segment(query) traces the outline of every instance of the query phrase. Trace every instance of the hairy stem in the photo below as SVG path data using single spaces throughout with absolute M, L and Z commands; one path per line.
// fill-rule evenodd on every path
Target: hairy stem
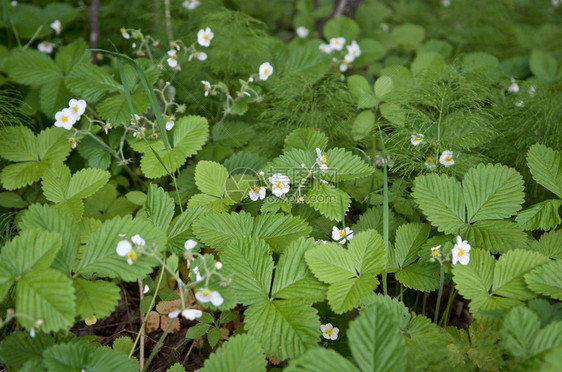
M 442 296 L 444 281 L 444 270 L 443 263 L 440 262 L 440 283 L 435 313 L 434 318 L 434 322 L 437 324 L 439 312 L 440 305 Z

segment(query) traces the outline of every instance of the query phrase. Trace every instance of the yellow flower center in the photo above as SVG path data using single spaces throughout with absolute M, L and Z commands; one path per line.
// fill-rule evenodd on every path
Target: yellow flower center
M 264 74 L 268 74 L 268 69 L 266 69 L 268 68 L 264 69 L 263 73 L 264 71 Z
M 465 253 L 464 249 L 462 248 L 460 248 L 458 252 L 458 256 L 463 256 Z
M 78 106 L 74 106 L 73 109 L 76 113 L 77 112 L 79 111 L 79 107 Z
M 171 58 L 175 60 L 177 60 L 177 56 L 178 55 L 174 54 L 170 56 L 172 57 Z
M 203 290 L 202 293 L 203 296 L 208 296 L 212 293 L 211 292 L 210 290 L 206 288 L 206 289 Z
M 428 157 L 426 161 L 428 162 L 426 163 L 433 163 L 433 159 L 430 157 L 429 158 Z
M 44 43 L 43 41 L 43 46 L 47 47 L 49 44 L 49 43 L 45 41 Z
M 283 188 L 284 185 L 282 181 L 277 181 L 276 183 L 276 187 L 279 188 Z
M 136 252 L 135 252 L 132 250 L 128 252 L 127 257 L 127 258 L 132 260 L 132 261 L 136 260 L 137 256 Z
M 321 161 L 324 163 L 328 162 L 327 161 L 327 157 L 324 155 L 321 156 Z
M 255 185 L 250 188 L 255 192 L 259 192 L 259 187 Z
M 447 156 L 446 159 L 447 162 L 449 162 L 453 159 L 452 158 L 451 156 Z
M 432 253 L 434 256 L 438 256 L 439 255 L 439 251 L 438 249 L 434 249 L 433 248 Z
M 209 36 L 208 34 L 205 34 L 203 38 L 206 40 L 208 40 Z
M 62 122 L 64 122 L 68 121 L 68 117 L 63 115 L 61 119 Z
M 339 237 L 344 237 L 346 235 L 345 230 L 340 230 L 339 234 L 341 236 Z
M 331 336 L 333 333 L 333 329 L 328 329 L 324 332 L 329 336 Z
M 417 141 L 421 141 L 421 137 L 416 137 L 415 140 Z
M 346 65 L 351 65 L 349 64 L 351 63 L 346 60 L 345 60 L 342 62 Z

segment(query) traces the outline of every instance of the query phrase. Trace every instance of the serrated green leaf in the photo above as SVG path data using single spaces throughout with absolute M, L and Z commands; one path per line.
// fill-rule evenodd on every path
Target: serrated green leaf
M 19 314 L 25 314 L 25 317 L 18 317 L 18 321 L 26 328 L 31 328 L 38 319 L 42 319 L 44 323 L 41 328 L 42 331 L 47 332 L 55 331 L 69 328 L 74 322 L 74 318 L 76 314 L 75 297 L 71 280 L 57 270 L 51 269 L 26 271 L 18 281 L 16 293 L 16 312 Z
M 397 271 L 395 275 L 397 280 L 406 287 L 425 292 L 435 291 L 439 286 L 439 264 L 434 263 L 420 262 L 419 261 L 415 263 L 407 266 Z
M 357 75 L 353 75 L 347 78 L 347 82 L 348 88 L 351 94 L 357 101 L 357 107 L 361 109 L 362 108 L 371 108 L 377 105 L 379 101 L 375 95 L 373 90 L 367 81 L 363 76 Z
M 36 50 L 28 49 L 14 50 L 5 62 L 4 67 L 10 78 L 17 83 L 31 85 L 42 85 L 62 78 L 63 75 L 60 69 L 49 56 Z
M 381 99 L 387 94 L 391 92 L 393 90 L 394 86 L 393 80 L 390 77 L 386 76 L 381 76 L 375 81 L 374 90 L 375 93 L 378 98 Z
M 115 92 L 121 89 L 121 85 L 110 76 L 105 70 L 98 66 L 90 64 L 81 64 L 76 66 L 75 66 L 65 80 L 67 87 L 74 93 L 88 102 L 93 103 L 97 102 L 101 97 L 108 93 Z
M 290 133 L 285 139 L 285 143 L 284 150 L 285 152 L 293 148 L 299 149 L 307 151 L 313 151 L 317 148 L 324 149 L 327 145 L 328 141 L 326 135 L 322 132 L 318 130 L 310 128 L 298 128 Z
M 356 21 L 348 17 L 340 15 L 332 18 L 324 25 L 323 32 L 324 36 L 328 39 L 339 37 L 343 37 L 346 39 L 346 43 L 349 43 L 358 36 L 359 32 L 359 27 Z
M 0 177 L 3 187 L 8 190 L 14 190 L 34 183 L 35 182 L 39 181 L 44 172 L 49 168 L 49 162 L 40 162 L 24 162 L 11 164 L 3 168 Z
M 520 211 L 516 217 L 516 221 L 520 227 L 526 230 L 536 230 L 541 229 L 546 231 L 557 227 L 562 221 L 559 212 L 560 206 L 562 206 L 562 200 L 557 199 L 553 200 L 547 200 L 533 205 L 527 209 Z
M 542 265 L 525 275 L 525 281 L 529 288 L 536 293 L 551 297 L 558 300 L 562 300 L 562 261 L 550 261 Z
M 193 233 L 191 228 L 194 221 L 198 219 L 201 216 L 208 214 L 212 212 L 210 209 L 203 207 L 191 207 L 193 208 L 188 208 L 179 216 L 173 221 L 172 226 L 168 234 L 168 247 L 177 254 L 183 254 L 185 241 L 193 237 Z
M 306 195 L 305 202 L 326 217 L 334 221 L 338 221 L 341 219 L 342 211 L 342 203 L 344 215 L 349 209 L 351 202 L 350 196 L 345 192 L 337 188 L 332 185 L 317 181 L 314 181 L 313 186 Z
M 288 372 L 356 372 L 360 372 L 355 365 L 332 349 L 326 349 L 318 347 L 309 350 L 298 358 L 290 360 L 288 367 L 284 368 Z
M 177 362 L 167 369 L 166 372 L 186 372 L 185 369 L 181 363 Z
M 154 184 L 150 184 L 145 205 L 145 210 L 146 208 L 148 218 L 152 223 L 163 231 L 167 230 L 174 216 L 175 206 L 173 199 L 160 187 L 159 187 Z
M 519 249 L 505 253 L 497 260 L 494 272 L 494 277 L 492 285 L 492 294 L 504 297 L 513 298 L 520 300 L 528 300 L 534 298 L 535 294 L 528 289 L 524 280 L 524 275 L 536 267 L 548 261 L 544 256 L 534 252 Z
M 376 275 L 368 273 L 357 277 L 354 277 L 332 283 L 328 289 L 327 293 L 327 297 L 330 307 L 335 313 L 340 314 L 353 309 L 357 306 L 362 298 L 371 293 L 376 289 L 379 283 Z
M 113 124 L 128 123 L 131 115 L 128 101 L 124 93 L 121 92 L 105 99 L 97 105 L 97 109 L 101 117 Z M 131 104 L 132 102 L 134 112 L 140 115 L 146 112 L 150 106 L 149 100 L 144 92 L 142 93 L 136 93 L 131 95 Z
M 28 361 L 38 360 L 41 364 L 42 351 L 49 347 L 55 343 L 55 339 L 50 334 L 46 334 L 42 332 L 38 332 L 35 338 L 31 338 L 27 332 L 16 332 L 6 337 L 0 345 L 0 353 L 5 364 L 11 368 L 18 368 L 25 364 Z M 30 370 L 30 372 L 33 372 L 37 370 Z
M 262 349 L 252 336 L 246 335 L 239 335 L 234 337 L 224 344 L 221 348 L 211 355 L 205 362 L 202 369 L 203 372 L 227 372 L 266 371 L 267 362 Z
M 388 309 L 382 306 L 370 306 L 363 309 L 357 319 L 351 322 L 348 332 L 348 336 L 350 349 L 355 361 L 361 370 L 366 371 L 401 371 L 405 370 L 407 361 L 406 354 L 405 341 L 399 332 L 400 330 L 396 321 L 392 316 Z
M 427 239 L 429 234 L 430 228 L 427 224 L 415 223 L 411 223 L 400 226 L 397 230 L 393 256 L 394 260 L 393 264 L 395 264 L 398 268 L 402 268 L 411 264 L 418 258 L 418 252 Z
M 139 252 L 137 258 L 132 265 L 128 264 L 126 258 L 117 255 L 116 248 L 119 241 L 129 239 L 134 235 L 139 233 L 146 242 L 146 249 L 151 249 L 154 243 L 158 251 L 162 251 L 166 244 L 166 235 L 150 222 L 146 220 L 138 219 L 133 220 L 131 215 L 122 217 L 116 217 L 105 222 L 93 231 L 84 249 L 81 259 L 76 268 L 77 273 L 95 273 L 99 276 L 107 276 L 113 278 L 119 278 L 125 281 L 134 281 L 142 278 L 152 271 L 153 266 L 157 265 L 156 259 L 148 255 L 143 255 Z
M 527 247 L 527 236 L 518 225 L 510 221 L 494 220 L 483 220 L 470 225 L 465 225 L 461 230 L 461 235 L 475 246 L 481 248 L 488 250 L 493 253 L 503 253 L 513 249 L 523 249 Z
M 267 354 L 276 354 L 280 360 L 296 357 L 317 344 L 320 333 L 320 322 L 315 308 L 311 307 L 309 301 L 295 300 L 275 300 L 262 302 L 251 306 L 245 311 L 245 325 L 249 335 L 253 336 L 264 348 Z
M 87 363 L 89 353 L 93 351 L 93 345 L 89 345 L 82 343 L 63 343 L 59 344 L 56 344 L 50 347 L 43 352 L 43 363 L 49 370 L 56 371 L 68 371 L 81 369 L 81 367 Z
M 365 177 L 373 173 L 374 169 L 366 163 L 359 157 L 341 148 L 334 148 L 326 151 L 327 163 L 328 166 L 331 171 L 335 171 L 338 182 L 341 181 Z
M 552 231 L 548 233 L 543 234 L 538 242 L 534 241 L 531 245 L 531 249 L 538 252 L 552 260 L 562 260 L 562 244 L 560 243 L 562 240 L 562 230 L 558 230 L 556 231 Z
M 540 79 L 549 82 L 553 82 L 557 80 L 558 75 L 559 64 L 557 60 L 549 54 L 539 50 L 533 50 L 531 54 L 529 62 L 529 66 L 532 72 Z
M 457 285 L 458 291 L 466 298 L 472 299 L 478 297 L 488 294 L 492 286 L 495 264 L 495 260 L 488 252 L 477 249 L 471 249 L 470 254 L 470 260 L 469 264 L 465 266 L 458 264 L 454 266 L 453 270 L 454 280 Z
M 224 166 L 218 163 L 209 161 L 201 161 L 196 165 L 195 176 L 195 182 L 200 191 L 209 195 L 219 198 L 225 197 L 226 189 L 226 182 L 229 176 L 228 172 Z
M 377 275 L 385 269 L 387 261 L 385 245 L 382 236 L 372 229 L 355 234 L 353 239 L 348 242 L 348 251 L 354 265 L 356 271 L 361 274 L 368 273 Z
M 358 114 L 354 121 L 351 132 L 352 136 L 354 140 L 359 141 L 364 139 L 369 136 L 373 132 L 375 121 L 375 116 L 371 110 L 365 110 Z
M 214 327 L 212 328 L 211 328 L 207 335 L 207 339 L 208 341 L 210 346 L 214 349 L 221 337 L 221 332 L 219 328 L 215 327 Z
M 272 279 L 273 265 L 270 249 L 264 241 L 260 239 L 247 237 L 235 237 L 221 252 L 221 258 L 224 264 L 224 271 L 232 275 L 232 287 L 237 293 L 238 301 L 246 305 L 250 305 L 266 301 L 268 297 Z
M 452 178 L 445 175 L 429 174 L 431 175 L 421 176 L 417 177 L 414 183 L 414 189 L 412 194 L 422 210 L 432 224 L 436 225 L 439 231 L 445 232 L 446 234 L 457 233 L 460 228 L 464 225 L 465 219 L 465 205 L 461 187 L 459 183 Z
M 300 237 L 307 236 L 311 231 L 311 229 L 307 222 L 301 218 L 288 215 L 273 213 L 262 213 L 255 218 L 253 225 L 252 235 L 261 238 L 275 250 L 275 251 L 282 252 L 287 245 L 292 241 Z
M 393 298 L 387 295 L 373 293 L 368 296 L 364 297 L 361 301 L 362 308 L 368 307 L 372 306 L 383 307 L 392 315 L 392 317 L 401 330 L 406 330 L 410 321 L 411 316 L 408 309 L 403 302 L 399 301 L 398 298 Z
M 56 112 L 66 107 L 68 103 L 72 96 L 64 84 L 63 80 L 56 80 L 46 84 L 41 87 L 39 97 L 41 109 L 47 116 L 52 117 L 56 114 Z
M 206 334 L 210 327 L 210 325 L 205 323 L 199 323 L 189 328 L 186 333 L 186 338 L 195 339 L 201 337 L 205 334 Z
M 312 249 L 308 250 L 305 254 L 306 263 L 317 278 L 322 281 L 330 284 L 349 279 L 356 276 L 356 272 L 352 258 L 344 248 L 338 244 L 329 242 L 325 244 L 320 244 Z
M 413 50 L 417 48 L 425 38 L 425 30 L 420 26 L 412 24 L 405 24 L 396 27 L 392 29 L 391 34 L 397 44 L 403 48 L 407 50 Z
M 84 40 L 79 38 L 67 45 L 61 47 L 55 57 L 55 62 L 63 71 L 70 72 L 74 67 L 79 66 L 87 62 L 90 56 L 87 50 L 87 46 Z
M 501 219 L 509 217 L 515 214 L 520 208 L 524 200 L 523 185 L 523 180 L 520 174 L 513 169 L 505 166 L 488 164 L 488 165 L 481 164 L 476 167 L 469 170 L 466 174 L 463 183 L 464 198 L 466 203 L 467 213 L 467 222 L 470 223 L 487 219 Z
M 113 283 L 100 280 L 94 281 L 87 280 L 80 278 L 73 278 L 73 284 L 76 295 L 77 314 L 83 319 L 91 318 L 94 316 L 100 319 L 110 315 L 118 304 L 120 297 L 120 288 Z
M 253 227 L 253 221 L 251 215 L 245 212 L 238 213 L 214 213 L 208 214 L 197 219 L 193 224 L 192 228 L 194 233 L 199 240 L 212 247 L 219 250 L 225 247 L 228 242 L 234 237 L 239 236 L 251 236 Z
M 0 156 L 12 162 L 31 161 L 35 161 L 39 160 L 37 149 L 36 138 L 33 132 L 28 127 L 20 126 L 9 126 L 0 129 Z
M 128 356 L 133 347 L 133 342 L 131 338 L 126 336 L 124 337 L 119 337 L 115 339 L 112 345 L 112 348 L 117 351 L 122 353 L 123 354 Z
M 541 144 L 534 144 L 529 150 L 527 154 L 527 161 L 533 178 L 539 183 L 555 194 L 560 198 L 562 198 L 562 152 L 554 150 Z

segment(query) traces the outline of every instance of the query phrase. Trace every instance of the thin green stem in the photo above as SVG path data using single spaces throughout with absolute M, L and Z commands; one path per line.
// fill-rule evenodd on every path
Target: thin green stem
M 444 267 L 442 262 L 440 262 L 440 283 L 435 313 L 434 318 L 434 322 L 437 324 L 438 321 L 439 311 L 442 295 L 444 282 Z
M 450 311 L 454 298 L 456 297 L 457 291 L 455 287 L 452 287 L 447 304 L 446 308 L 442 317 L 440 321 L 440 326 L 444 326 L 448 323 Z
M 174 318 L 169 322 L 168 326 L 160 338 L 158 342 L 151 353 L 142 371 L 145 372 L 147 369 L 150 363 L 158 351 L 169 332 L 174 322 Z
M 36 38 L 40 31 L 41 31 L 43 27 L 41 24 L 37 29 L 34 34 L 31 38 L 23 47 L 23 49 L 27 49 L 32 43 Z
M 142 330 L 145 328 L 148 318 L 150 312 L 147 312 L 144 319 L 140 329 L 134 342 L 128 357 L 130 358 L 134 352 L 135 348 L 139 341 L 142 333 Z M 149 308 L 150 310 L 154 306 L 159 289 L 165 272 L 164 267 L 162 267 L 161 271 L 156 287 L 155 292 L 151 301 Z
M 382 130 L 378 122 L 377 125 L 379 132 L 383 154 L 383 170 L 384 174 L 383 193 L 383 237 L 387 253 L 390 249 L 389 242 L 389 206 L 388 183 L 388 170 L 387 163 L 388 161 L 385 149 L 383 136 L 382 135 Z M 383 290 L 383 294 L 387 296 L 387 272 L 386 267 L 382 274 Z

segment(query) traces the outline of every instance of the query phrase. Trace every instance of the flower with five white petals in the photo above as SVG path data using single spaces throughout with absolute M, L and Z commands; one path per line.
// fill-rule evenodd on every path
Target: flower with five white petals
M 448 167 L 454 164 L 453 153 L 452 151 L 443 151 L 443 152 L 439 159 L 439 162 L 446 167 Z
M 215 306 L 219 306 L 223 303 L 224 299 L 223 298 L 218 291 L 214 291 L 209 289 L 210 288 L 201 288 L 196 292 L 195 296 L 198 301 L 202 303 L 210 302 Z
M 211 90 L 211 85 L 209 81 L 202 81 L 200 82 L 204 85 L 205 93 L 205 94 L 203 95 L 208 96 Z
M 269 76 L 271 76 L 273 72 L 273 68 L 269 62 L 267 62 L 262 64 L 261 64 L 259 68 L 259 76 L 260 80 L 267 80 Z
M 361 54 L 361 50 L 359 46 L 355 40 L 353 40 L 350 45 L 349 45 L 346 47 L 348 52 L 348 54 L 352 55 L 355 58 L 360 56 Z
M 199 30 L 197 35 L 198 39 L 198 42 L 201 46 L 208 47 L 210 46 L 210 43 L 214 36 L 214 34 L 209 27 L 207 27 L 204 29 Z
M 412 145 L 417 146 L 420 144 L 424 143 L 424 135 L 420 133 L 415 133 L 417 134 L 412 134 L 411 139 L 411 141 Z
M 204 52 L 195 51 L 195 52 L 189 55 L 188 61 L 190 61 L 194 58 L 195 58 L 201 61 L 205 61 L 207 58 L 207 54 Z
M 56 45 L 47 41 L 42 41 L 44 42 L 39 43 L 37 47 L 39 51 L 47 54 L 51 54 L 55 46 Z
M 175 49 L 173 49 L 168 51 L 169 58 L 167 60 L 168 65 L 173 68 L 175 68 L 178 64 L 178 57 Z
M 435 163 L 435 162 L 432 157 L 428 157 L 425 162 L 425 166 L 430 170 L 435 170 L 437 166 Z
M 339 329 L 335 327 L 330 323 L 328 323 L 324 325 L 320 325 L 320 329 L 324 338 L 330 340 L 336 340 L 338 336 L 339 330 Z
M 131 236 L 131 241 L 135 244 L 139 246 L 140 246 L 144 247 L 146 244 L 145 240 L 138 234 Z
M 277 173 L 269 177 L 269 181 L 272 185 L 272 192 L 275 196 L 279 197 L 284 194 L 288 193 L 290 189 L 290 178 L 283 174 Z
M 54 20 L 50 25 L 51 28 L 55 31 L 57 35 L 61 35 L 60 34 L 62 30 L 62 25 L 60 21 L 61 20 Z
M 340 71 L 343 72 L 347 71 L 350 66 L 351 66 L 351 62 L 353 62 L 355 58 L 353 55 L 348 53 L 349 54 L 346 54 L 342 63 L 339 67 Z
M 470 254 L 469 254 L 471 247 L 467 240 L 463 241 L 461 237 L 457 235 L 456 243 L 451 251 L 452 255 L 452 264 L 455 265 L 458 261 L 463 265 L 467 265 L 470 260 Z
M 80 120 L 81 115 L 84 114 L 87 105 L 85 101 L 81 99 L 79 100 L 75 99 L 71 99 L 69 102 L 69 107 L 76 117 L 76 121 Z
M 323 43 L 319 45 L 319 49 L 323 52 L 328 54 L 331 53 L 332 49 L 329 44 L 327 44 Z
M 250 187 L 249 196 L 252 201 L 260 200 L 264 199 L 266 195 L 266 191 L 265 187 L 260 187 L 256 185 L 254 185 Z
M 61 127 L 70 130 L 75 123 L 76 121 L 76 116 L 73 111 L 73 110 L 69 108 L 66 108 L 56 113 L 55 116 L 56 121 L 54 125 L 57 127 Z
M 197 246 L 198 242 L 192 239 L 188 239 L 184 244 L 184 247 L 186 251 L 189 251 L 193 249 Z
M 432 258 L 434 258 L 434 259 L 441 256 L 441 252 L 440 251 L 441 245 L 439 245 L 435 247 L 431 247 Z
M 133 263 L 137 258 L 137 254 L 133 249 L 131 242 L 127 240 L 123 240 L 118 243 L 116 250 L 118 255 L 122 257 L 127 257 L 127 263 L 130 265 L 134 264 Z
M 310 32 L 306 27 L 302 26 L 301 26 L 296 29 L 296 31 L 297 35 L 301 38 L 306 38 L 309 34 Z
M 511 84 L 508 89 L 508 92 L 511 93 L 518 93 L 520 89 L 519 86 L 513 77 L 511 79 Z
M 181 313 L 184 318 L 192 321 L 202 316 L 202 311 L 197 309 L 186 309 L 181 312 Z
M 344 37 L 337 37 L 339 38 L 334 38 L 330 39 L 330 43 L 329 45 L 331 50 L 342 50 L 344 46 L 346 41 Z
M 345 229 L 340 229 L 336 226 L 334 226 L 332 232 L 332 239 L 340 244 L 345 244 L 347 241 L 352 239 L 353 237 L 354 232 L 349 227 L 345 227 Z

